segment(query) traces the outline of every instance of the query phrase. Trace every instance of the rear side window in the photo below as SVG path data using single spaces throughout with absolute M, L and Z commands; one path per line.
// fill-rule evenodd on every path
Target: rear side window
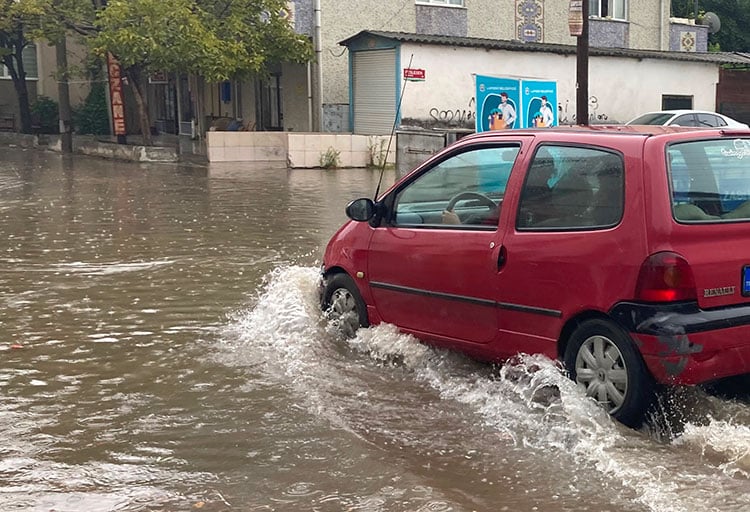
M 698 126 L 707 127 L 712 127 L 727 126 L 723 119 L 715 115 L 706 113 L 700 113 L 696 114 L 698 121 Z
M 671 186 L 673 215 L 677 221 L 686 223 L 727 222 L 745 221 L 750 220 L 750 139 L 739 138 L 737 139 L 720 139 L 672 144 L 667 150 L 668 168 Z
M 595 229 L 611 227 L 619 223 L 623 212 L 624 180 L 624 166 L 620 155 L 606 150 L 583 147 L 547 146 L 543 145 L 538 148 L 529 168 L 521 195 L 516 223 L 517 230 L 568 230 Z

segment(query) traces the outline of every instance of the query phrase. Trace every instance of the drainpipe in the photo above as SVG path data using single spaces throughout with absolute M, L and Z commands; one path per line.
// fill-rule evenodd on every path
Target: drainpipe
M 664 18 L 665 20 L 664 13 L 664 0 L 660 0 L 659 28 L 659 49 L 663 51 L 665 47 L 664 42 Z
M 312 81 L 312 75 L 311 64 L 309 61 L 307 64 L 307 75 L 308 113 L 308 132 L 313 132 L 313 104 Z
M 317 109 L 318 119 L 316 125 L 318 132 L 323 132 L 323 122 L 322 86 L 322 71 L 321 28 L 321 0 L 314 0 L 314 34 L 313 39 L 316 62 L 317 93 Z

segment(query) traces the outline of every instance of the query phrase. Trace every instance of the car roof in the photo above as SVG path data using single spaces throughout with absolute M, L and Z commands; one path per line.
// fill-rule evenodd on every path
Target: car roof
M 679 114 L 698 113 L 715 114 L 722 115 L 718 113 L 706 110 L 686 109 L 668 109 L 649 112 L 640 115 L 654 114 L 658 114 L 663 113 L 677 115 Z
M 564 133 L 568 134 L 578 132 L 578 133 L 620 135 L 632 135 L 651 136 L 668 134 L 672 133 L 695 132 L 700 132 L 704 133 L 711 128 L 679 126 L 646 125 L 600 124 L 587 126 L 575 125 L 570 125 L 541 128 L 525 128 L 508 130 L 490 131 L 481 132 L 468 136 L 473 138 L 488 137 L 501 134 L 536 135 L 556 133 Z M 720 129 L 727 130 L 726 126 Z M 465 137 L 460 140 L 467 139 Z
M 493 130 L 475 133 L 463 137 L 456 142 L 454 146 L 459 147 L 476 142 L 500 142 L 516 136 L 526 136 L 539 137 L 541 141 L 555 142 L 555 134 L 560 135 L 560 141 L 573 142 L 571 135 L 579 134 L 593 142 L 592 138 L 605 137 L 632 137 L 655 138 L 664 137 L 687 140 L 697 137 L 720 137 L 726 135 L 731 136 L 735 134 L 745 136 L 749 133 L 748 129 L 728 127 L 696 127 L 652 125 L 598 125 L 582 126 L 575 125 L 540 128 L 528 128 L 504 130 Z

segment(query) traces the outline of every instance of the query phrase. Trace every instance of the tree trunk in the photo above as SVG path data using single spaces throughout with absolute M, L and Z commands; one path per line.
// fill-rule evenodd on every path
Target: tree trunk
M 72 141 L 72 128 L 71 117 L 72 119 L 69 91 L 68 80 L 67 49 L 65 36 L 64 34 L 56 45 L 56 60 L 58 68 L 59 82 L 58 80 L 59 112 L 59 128 L 61 140 L 61 148 L 63 153 L 72 153 L 73 148 Z
M 147 146 L 153 145 L 151 133 L 151 126 L 148 111 L 147 99 L 143 85 L 142 78 L 142 74 L 140 68 L 136 67 L 129 67 L 125 72 L 132 87 L 138 111 L 140 128 L 143 139 L 143 144 Z
M 32 134 L 32 121 L 28 89 L 26 82 L 26 74 L 23 65 L 22 53 L 25 45 L 21 34 L 21 39 L 17 41 L 14 47 L 14 53 L 5 55 L 2 60 L 8 70 L 12 80 L 17 97 L 20 125 L 20 133 Z

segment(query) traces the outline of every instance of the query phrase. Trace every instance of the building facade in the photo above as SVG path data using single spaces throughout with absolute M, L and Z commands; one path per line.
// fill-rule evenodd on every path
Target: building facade
M 316 49 L 316 60 L 308 66 L 279 64 L 269 79 L 223 84 L 203 84 L 187 94 L 199 96 L 193 108 L 201 125 L 198 132 L 221 128 L 231 119 L 240 119 L 244 129 L 298 131 L 347 132 L 354 130 L 353 115 L 352 49 L 348 44 L 353 36 L 363 31 L 384 32 L 446 38 L 441 44 L 424 54 L 432 69 L 431 78 L 416 87 L 422 94 L 412 102 L 408 95 L 404 99 L 404 118 L 414 117 L 428 105 L 455 103 L 468 110 L 466 77 L 473 73 L 508 73 L 525 76 L 537 76 L 546 69 L 545 77 L 558 80 L 564 91 L 561 107 L 574 112 L 571 75 L 575 60 L 569 51 L 575 48 L 576 38 L 570 35 L 568 22 L 569 0 L 358 0 L 343 3 L 335 0 L 293 0 L 288 3 L 288 18 L 297 32 L 310 36 Z M 708 28 L 690 21 L 670 19 L 670 0 L 589 0 L 589 41 L 591 47 L 610 50 L 699 53 L 706 52 Z M 616 78 L 635 78 L 643 74 L 637 71 L 625 76 L 620 72 L 624 67 L 637 69 L 638 56 L 623 54 L 620 59 L 607 60 L 608 55 L 602 52 L 593 62 L 592 85 L 607 91 L 622 89 L 622 94 L 606 104 L 611 114 L 595 114 L 614 121 L 628 120 L 647 107 L 661 108 L 656 97 L 644 98 L 644 85 L 653 82 L 656 88 L 678 79 L 674 72 L 684 68 L 659 56 L 657 65 L 637 82 L 619 80 L 617 88 L 611 82 Z M 513 52 L 512 66 L 482 63 L 489 48 L 479 40 L 509 44 L 527 44 L 531 52 Z M 673 89 L 676 96 L 695 96 L 694 106 L 714 109 L 716 78 L 709 83 L 701 82 L 698 90 Z M 394 73 L 389 69 L 381 76 L 389 90 L 399 88 L 392 81 Z M 718 76 L 718 62 L 702 63 L 712 69 L 711 76 Z M 404 55 L 398 62 L 402 68 L 408 65 Z M 697 83 L 684 80 L 688 87 Z

